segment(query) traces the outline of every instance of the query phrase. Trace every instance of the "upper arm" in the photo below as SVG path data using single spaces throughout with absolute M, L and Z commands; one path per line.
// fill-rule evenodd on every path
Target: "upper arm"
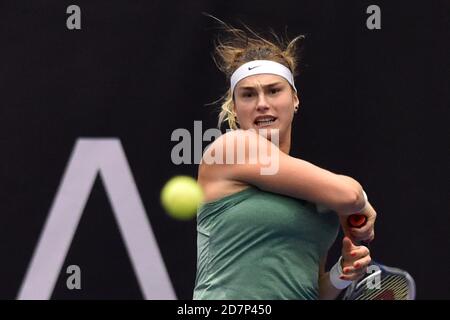
M 220 173 L 223 179 L 235 180 L 254 185 L 263 190 L 290 196 L 323 205 L 338 213 L 353 213 L 360 209 L 364 203 L 362 196 L 362 189 L 358 182 L 351 178 L 335 174 L 303 160 L 295 158 L 283 152 L 274 144 L 260 135 L 252 131 L 236 130 L 223 135 L 205 152 L 204 159 L 209 156 L 210 163 L 212 156 L 215 160 L 222 159 L 222 164 L 213 163 L 214 170 Z M 240 156 L 241 163 L 238 162 Z

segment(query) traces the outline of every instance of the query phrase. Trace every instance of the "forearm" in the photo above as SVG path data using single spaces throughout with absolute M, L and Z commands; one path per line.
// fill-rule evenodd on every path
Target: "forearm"
M 346 208 L 342 210 L 337 211 L 338 214 L 347 216 L 356 213 L 361 212 L 365 207 L 368 202 L 366 200 L 364 196 L 364 192 L 363 188 L 359 182 L 352 178 L 348 176 L 343 175 L 339 175 L 340 178 L 351 186 L 355 191 L 356 192 L 355 197 L 355 201 L 353 202 L 351 207 Z
M 376 212 L 374 208 L 372 206 L 368 200 L 366 203 L 366 205 L 363 210 L 360 211 L 361 214 L 366 216 L 369 217 L 376 217 Z
M 353 190 L 352 193 L 352 200 L 350 201 L 340 203 L 336 202 L 339 206 L 335 206 L 318 203 L 317 207 L 319 211 L 324 211 L 331 210 L 338 214 L 339 216 L 344 217 L 348 216 L 352 214 L 359 213 L 364 209 L 366 205 L 366 201 L 364 195 L 364 191 L 362 187 L 359 182 L 352 178 L 344 175 L 334 175 L 337 177 L 345 184 L 347 185 L 349 190 Z
M 334 300 L 338 297 L 342 290 L 340 289 L 336 289 L 332 284 L 330 280 L 329 273 L 330 272 L 327 272 L 323 274 L 319 280 L 319 299 L 322 300 Z

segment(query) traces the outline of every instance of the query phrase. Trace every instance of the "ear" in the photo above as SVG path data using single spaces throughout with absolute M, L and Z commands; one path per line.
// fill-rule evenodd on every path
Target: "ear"
M 294 93 L 293 95 L 294 105 L 294 112 L 296 113 L 298 111 L 300 102 L 298 97 L 297 94 Z
M 294 106 L 299 106 L 300 102 L 298 97 L 296 93 L 294 91 L 293 98 L 294 102 Z

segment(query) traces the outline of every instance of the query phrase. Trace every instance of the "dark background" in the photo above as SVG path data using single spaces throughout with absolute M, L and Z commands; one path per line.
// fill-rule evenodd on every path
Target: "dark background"
M 181 222 L 166 216 L 159 203 L 159 191 L 167 179 L 176 174 L 196 175 L 197 165 L 173 165 L 169 154 L 176 143 L 169 139 L 175 128 L 185 128 L 193 133 L 194 120 L 202 120 L 204 129 L 216 127 L 218 106 L 205 106 L 225 93 L 228 85 L 212 61 L 213 40 L 218 30 L 213 20 L 200 13 L 207 12 L 238 26 L 241 21 L 258 31 L 265 32 L 270 28 L 293 37 L 299 34 L 306 34 L 303 64 L 296 82 L 303 105 L 295 118 L 291 154 L 335 172 L 352 176 L 362 184 L 378 214 L 376 239 L 371 254 L 379 261 L 408 270 L 416 279 L 419 299 L 450 299 L 450 255 L 448 183 L 448 153 L 450 7 L 448 1 L 297 1 L 133 1 L 35 1 L 0 1 L 0 216 L 0 299 L 15 299 L 75 142 L 79 137 L 115 137 L 120 138 L 178 298 L 191 299 L 195 277 L 196 241 L 195 221 Z M 142 299 L 141 294 L 101 180 L 97 178 L 64 266 L 77 263 L 83 270 L 83 289 L 70 291 L 65 288 L 66 273 L 62 272 L 53 294 L 53 299 Z M 66 8 L 72 4 L 80 5 L 82 30 L 66 29 Z M 366 29 L 366 8 L 372 4 L 380 5 L 382 30 Z M 335 261 L 340 245 L 339 241 L 331 252 L 330 263 Z

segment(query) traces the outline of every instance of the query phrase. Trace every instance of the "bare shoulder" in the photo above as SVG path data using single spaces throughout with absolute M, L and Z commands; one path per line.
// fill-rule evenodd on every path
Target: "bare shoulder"
M 252 134 L 243 130 L 232 130 L 222 135 L 213 142 L 205 151 L 198 169 L 198 182 L 204 193 L 204 201 L 206 202 L 213 201 L 248 188 L 249 184 L 247 183 L 231 179 L 230 180 L 227 174 L 226 159 L 226 150 L 233 149 L 236 144 L 236 140 L 248 136 L 252 136 Z
M 212 143 L 208 147 L 205 151 L 202 158 L 202 163 L 214 167 L 219 164 L 237 164 L 237 155 L 242 155 L 246 158 L 249 154 L 247 151 L 251 148 L 256 148 L 267 147 L 271 142 L 253 130 L 243 130 L 239 129 L 229 131 L 219 137 Z
M 202 168 L 215 169 L 225 168 L 224 164 L 235 164 L 237 159 L 235 157 L 239 148 L 248 148 L 249 142 L 255 141 L 263 138 L 259 136 L 256 132 L 249 130 L 238 130 L 229 131 L 219 137 L 213 142 L 208 147 L 203 154 L 201 165 Z

